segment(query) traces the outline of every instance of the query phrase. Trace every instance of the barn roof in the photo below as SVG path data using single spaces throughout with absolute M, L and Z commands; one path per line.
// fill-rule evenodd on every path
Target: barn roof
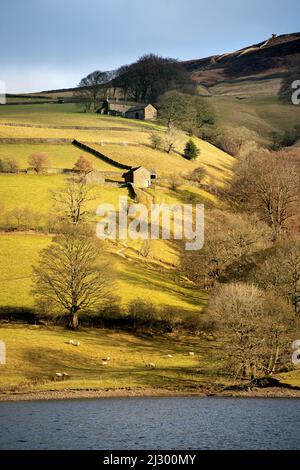
M 149 106 L 153 106 L 152 107 L 154 106 L 149 103 L 147 104 L 142 104 L 137 106 L 131 107 L 127 110 L 130 112 L 140 111 L 143 110 Z

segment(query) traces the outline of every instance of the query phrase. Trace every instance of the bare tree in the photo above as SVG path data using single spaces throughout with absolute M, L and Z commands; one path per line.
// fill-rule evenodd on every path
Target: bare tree
M 170 125 L 166 130 L 164 135 L 163 136 L 163 143 L 164 149 L 168 154 L 173 150 L 174 150 L 180 138 L 182 133 L 172 125 Z
M 198 184 L 199 185 L 202 183 L 204 179 L 207 175 L 207 171 L 206 170 L 203 166 L 200 166 L 196 168 L 188 175 L 187 174 L 187 179 Z
M 33 268 L 35 287 L 33 292 L 38 302 L 48 303 L 50 305 L 56 307 L 59 311 L 64 310 L 70 317 L 70 327 L 74 329 L 78 328 L 79 320 L 78 316 L 81 311 L 94 311 L 105 303 L 112 299 L 112 292 L 111 267 L 106 264 L 99 264 L 99 258 L 100 244 L 92 239 L 85 236 L 72 229 L 54 239 L 51 245 L 42 251 L 39 264 Z
M 86 157 L 82 156 L 80 156 L 76 162 L 74 166 L 74 170 L 78 171 L 81 173 L 85 174 L 93 170 L 93 166 L 91 162 Z
M 38 173 L 40 173 L 46 169 L 46 168 L 49 164 L 49 160 L 47 155 L 43 153 L 35 153 L 31 154 L 28 160 L 29 165 Z
M 254 273 L 254 281 L 260 286 L 265 289 L 270 289 L 286 298 L 290 302 L 294 309 L 295 313 L 300 313 L 300 240 L 296 238 L 291 238 L 274 247 L 269 255 L 263 263 L 261 263 Z
M 216 291 L 210 303 L 210 311 L 219 326 L 219 333 L 227 359 L 227 367 L 240 377 L 250 379 L 254 381 L 258 378 L 273 374 L 282 366 L 286 365 L 289 343 L 288 334 L 291 330 L 293 323 L 293 315 L 287 304 L 283 300 L 276 298 L 273 294 L 267 293 L 252 285 L 239 283 L 233 284 L 221 285 Z
M 85 220 L 89 214 L 88 207 L 88 202 L 95 199 L 92 194 L 92 187 L 87 185 L 86 184 L 84 178 L 80 177 L 73 177 L 68 179 L 65 187 L 52 193 L 52 197 L 60 212 L 63 220 L 67 221 L 73 224 L 77 224 Z
M 106 86 L 111 77 L 111 75 L 107 72 L 98 71 L 98 70 L 89 74 L 81 80 L 75 93 L 75 95 L 80 103 L 84 105 L 85 111 L 87 111 L 91 109 L 96 110 L 98 104 L 100 99 L 105 97 L 106 91 Z
M 270 235 L 268 227 L 254 216 L 227 213 L 219 210 L 212 210 L 206 226 L 206 238 L 203 250 L 192 252 L 185 252 L 182 258 L 182 266 L 187 276 L 193 281 L 206 288 L 213 288 L 216 283 L 226 279 L 227 280 L 241 275 L 243 266 L 247 263 L 248 258 L 254 253 L 267 246 Z
M 262 220 L 266 222 L 272 229 L 274 240 L 278 239 L 284 232 L 286 228 L 287 221 L 295 215 L 300 195 L 300 179 L 299 168 L 291 156 L 281 152 L 274 153 L 268 152 L 264 152 L 261 154 L 257 154 L 245 159 L 238 163 L 236 170 L 236 176 L 228 193 L 230 199 L 234 207 L 247 210 L 252 213 L 256 212 Z

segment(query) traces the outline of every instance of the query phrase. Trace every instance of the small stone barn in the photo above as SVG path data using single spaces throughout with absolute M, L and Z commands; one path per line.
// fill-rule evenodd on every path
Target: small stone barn
M 122 103 L 117 103 L 111 102 L 107 99 L 103 101 L 101 108 L 97 111 L 101 114 L 117 116 L 125 117 L 133 119 L 144 120 L 153 120 L 157 119 L 157 110 L 153 105 L 149 104 L 142 104 L 135 106 L 130 105 Z
M 149 187 L 155 182 L 156 178 L 156 173 L 153 171 L 151 171 L 142 166 L 139 167 L 130 169 L 128 172 L 124 173 L 123 177 L 124 177 L 126 183 L 130 183 L 134 186 L 138 188 L 145 188 Z
M 135 107 L 131 107 L 130 109 L 125 112 L 125 117 L 133 119 L 144 120 L 156 120 L 157 118 L 157 109 L 151 104 L 146 104 L 144 105 L 140 105 Z

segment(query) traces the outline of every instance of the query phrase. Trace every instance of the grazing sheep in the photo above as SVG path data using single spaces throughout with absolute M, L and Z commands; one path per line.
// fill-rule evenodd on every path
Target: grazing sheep
M 152 362 L 150 362 L 146 364 L 146 368 L 155 369 L 156 368 L 156 364 Z
M 102 361 L 106 362 L 111 360 L 111 359 L 108 355 L 108 357 L 102 359 Z
M 174 356 L 170 354 L 167 355 L 168 358 L 172 358 Z
M 81 343 L 78 341 L 76 342 L 74 342 L 73 345 L 76 346 L 80 346 Z
M 102 366 L 104 366 L 108 365 L 108 362 L 104 360 L 102 360 Z
M 190 356 L 194 356 L 196 354 L 193 352 L 189 352 L 188 355 Z
M 70 377 L 69 376 L 69 374 L 65 372 L 62 373 L 62 374 L 64 378 Z
M 68 344 L 74 345 L 74 341 L 73 340 L 69 340 L 69 343 Z

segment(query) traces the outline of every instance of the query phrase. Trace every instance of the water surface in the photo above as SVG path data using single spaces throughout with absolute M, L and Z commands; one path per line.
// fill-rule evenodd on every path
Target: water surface
M 183 397 L 175 398 L 140 398 L 110 398 L 82 400 L 70 400 L 0 403 L 0 449 L 110 449 L 114 450 L 167 449 L 300 449 L 300 399 L 212 398 Z

